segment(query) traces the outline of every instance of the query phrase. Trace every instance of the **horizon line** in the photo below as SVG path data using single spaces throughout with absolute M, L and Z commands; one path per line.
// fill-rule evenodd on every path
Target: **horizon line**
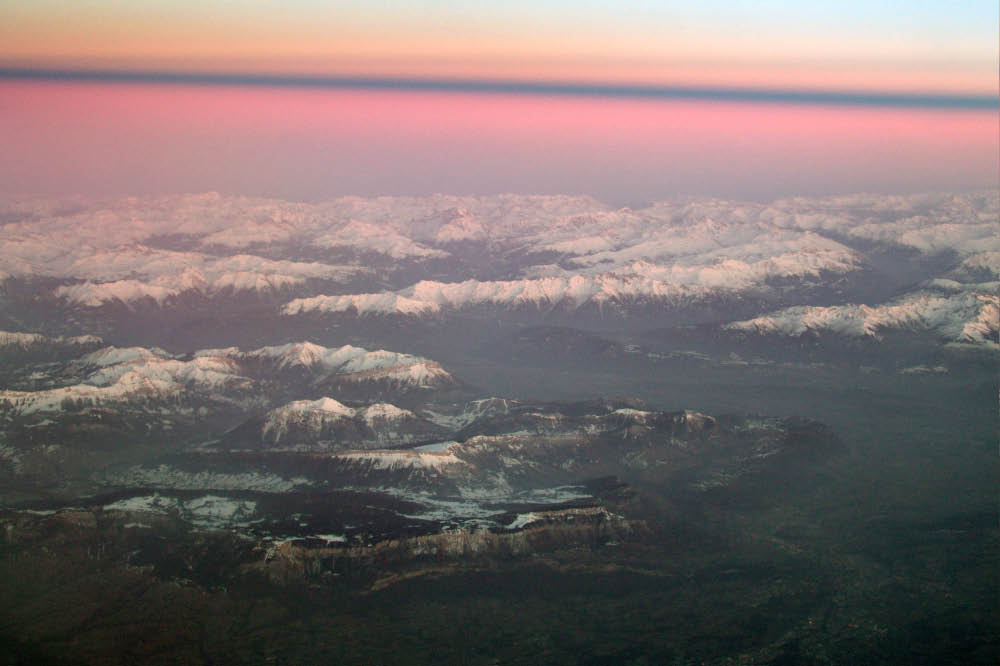
M 483 94 L 508 94 L 538 96 L 568 96 L 788 104 L 910 108 L 964 111 L 996 110 L 1000 105 L 1000 97 L 989 94 L 962 94 L 907 92 L 878 92 L 844 89 L 803 89 L 771 87 L 670 85 L 473 78 L 353 76 L 349 75 L 240 73 L 230 72 L 189 72 L 165 70 L 139 70 L 0 67 L 0 80 L 20 80 L 138 84 L 347 89 L 420 92 L 459 92 Z

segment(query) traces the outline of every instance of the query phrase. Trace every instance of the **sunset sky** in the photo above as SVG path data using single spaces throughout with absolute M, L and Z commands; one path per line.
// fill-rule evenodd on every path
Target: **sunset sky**
M 488 193 L 502 191 L 588 193 L 617 203 L 692 194 L 761 199 L 795 193 L 993 188 L 997 178 L 997 7 L 995 2 L 618 2 L 321 2 L 309 0 L 229 2 L 36 0 L 0 5 L 0 188 L 9 193 L 114 194 L 213 190 L 311 200 L 347 194 Z M 294 86 L 143 79 L 149 72 L 370 77 L 395 81 L 454 80 L 626 86 L 643 85 L 714 91 L 738 89 L 875 95 L 873 103 L 831 105 L 722 98 L 640 98 L 619 94 L 557 95 L 543 88 L 487 93 L 464 90 L 378 90 L 348 85 Z M 51 70 L 126 71 L 140 75 L 129 83 L 100 80 L 55 81 L 43 73 Z M 896 93 L 945 100 L 926 109 L 906 103 L 882 104 L 878 96 Z

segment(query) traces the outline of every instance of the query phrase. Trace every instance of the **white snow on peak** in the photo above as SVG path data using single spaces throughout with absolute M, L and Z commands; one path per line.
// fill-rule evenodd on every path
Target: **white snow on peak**
M 377 403 L 357 409 L 346 406 L 332 398 L 326 397 L 313 401 L 304 400 L 292 402 L 268 412 L 262 430 L 263 437 L 274 443 L 279 443 L 286 435 L 291 428 L 319 434 L 326 427 L 337 422 L 358 418 L 365 422 L 368 427 L 376 430 L 380 439 L 386 438 L 390 439 L 398 434 L 394 432 L 382 432 L 381 428 L 391 427 L 404 420 L 414 420 L 418 418 L 414 413 L 387 403 Z
M 400 408 L 388 403 L 376 403 L 362 409 L 357 413 L 369 424 L 381 421 L 395 421 L 410 418 L 417 418 L 413 412 Z
M 359 314 L 388 314 L 421 315 L 436 313 L 440 308 L 439 304 L 418 299 L 408 298 L 395 292 L 375 293 L 332 296 L 318 296 L 293 300 L 282 307 L 282 314 L 295 315 L 310 312 L 348 312 L 353 311 Z
M 427 359 L 407 354 L 382 350 L 369 351 L 363 348 L 347 345 L 336 348 L 329 348 L 309 342 L 298 342 L 266 347 L 244 353 L 245 357 L 272 358 L 278 360 L 279 367 L 315 367 L 338 374 L 352 374 L 384 370 L 385 371 L 398 370 L 410 373 L 413 366 L 435 364 Z
M 325 397 L 318 400 L 312 401 L 304 400 L 292 402 L 268 412 L 262 428 L 262 436 L 271 442 L 278 443 L 283 439 L 290 429 L 294 427 L 317 433 L 330 424 L 341 420 L 354 418 L 357 411 L 331 398 Z
M 240 375 L 236 362 L 232 358 L 216 356 L 198 356 L 188 361 L 175 359 L 161 349 L 137 347 L 121 348 L 111 346 L 92 352 L 70 363 L 68 367 L 87 374 L 81 383 L 63 387 L 36 391 L 0 391 L 0 399 L 6 400 L 18 412 L 57 411 L 78 406 L 140 401 L 148 399 L 174 399 L 182 397 L 189 389 L 212 390 L 227 388 L 246 388 L 251 380 Z
M 324 397 L 314 401 L 295 401 L 284 406 L 284 409 L 295 411 L 318 411 L 327 415 L 353 417 L 355 413 L 355 410 L 346 406 L 334 399 L 328 397 Z
M 130 347 L 124 348 L 113 346 L 108 346 L 85 355 L 76 361 L 81 365 L 106 367 L 130 362 L 138 360 L 155 359 L 165 360 L 170 356 L 163 350 L 159 348 Z
M 55 278 L 64 282 L 52 292 L 67 303 L 88 307 L 110 304 L 182 306 L 189 294 L 218 298 L 235 293 L 287 294 L 284 315 L 331 312 L 352 315 L 432 316 L 443 311 L 476 306 L 570 310 L 590 305 L 603 309 L 682 304 L 719 297 L 757 296 L 787 281 L 819 286 L 828 275 L 851 275 L 873 267 L 883 252 L 953 261 L 955 267 L 924 286 L 927 302 L 916 307 L 925 319 L 905 317 L 896 301 L 864 309 L 811 310 L 796 324 L 796 314 L 758 323 L 783 330 L 808 329 L 812 320 L 830 319 L 829 326 L 868 335 L 881 327 L 898 326 L 938 330 L 951 339 L 986 340 L 994 328 L 988 320 L 996 282 L 1000 282 L 1000 200 L 996 191 L 902 195 L 851 195 L 786 198 L 762 204 L 703 198 L 680 198 L 637 208 L 614 208 L 588 197 L 503 195 L 346 198 L 311 204 L 209 194 L 71 202 L 29 200 L 7 204 L 12 220 L 0 226 L 0 266 L 9 278 Z M 441 262 L 441 266 L 462 266 L 454 243 L 471 243 L 498 256 L 521 258 L 519 271 L 502 280 L 423 281 L 389 292 L 367 285 L 345 295 L 342 283 L 368 274 L 375 285 L 386 262 Z M 315 257 L 337 248 L 359 263 L 376 254 L 375 268 L 275 258 L 297 254 L 302 247 Z M 961 324 L 939 313 L 956 308 Z M 340 283 L 336 290 L 319 287 L 320 281 Z M 943 298 L 959 305 L 936 305 Z M 218 256 L 226 248 L 237 255 Z
M 599 274 L 592 276 L 552 277 L 524 280 L 484 282 L 473 280 L 456 283 L 422 281 L 399 293 L 322 296 L 306 299 L 297 299 L 285 305 L 282 313 L 292 315 L 308 312 L 353 312 L 360 315 L 373 314 L 391 314 L 416 315 L 437 313 L 443 308 L 458 308 L 480 305 L 516 306 L 525 305 L 538 308 L 560 305 L 577 308 L 588 302 L 601 303 L 642 299 L 678 301 L 696 292 L 691 288 L 636 275 Z
M 283 368 L 295 366 L 310 367 L 317 365 L 328 367 L 334 367 L 343 363 L 356 353 L 364 353 L 364 349 L 347 346 L 336 349 L 330 349 L 307 341 L 273 346 L 268 346 L 247 352 L 243 355 L 248 357 L 271 358 L 278 360 L 279 367 Z
M 84 281 L 80 283 L 55 288 L 54 294 L 78 305 L 95 306 L 114 301 L 131 303 L 150 298 L 161 305 L 170 298 L 186 292 L 196 292 L 210 296 L 230 292 L 276 293 L 303 284 L 310 279 L 341 281 L 354 275 L 369 272 L 364 268 L 284 260 L 274 260 L 248 254 L 220 257 L 194 252 L 178 252 L 147 247 L 138 243 L 106 247 L 77 246 L 59 255 L 53 255 L 45 270 L 29 270 L 25 267 L 26 273 Z M 25 255 L 33 251 L 45 253 L 46 247 L 38 247 L 39 241 L 20 248 Z
M 613 269 L 639 259 L 654 261 L 670 257 L 688 264 L 702 263 L 716 249 L 737 260 L 757 246 L 776 241 L 791 253 L 813 233 L 813 239 L 831 231 L 842 237 L 906 247 L 930 253 L 948 250 L 964 255 L 999 250 L 996 229 L 1000 205 L 995 191 L 962 194 L 866 195 L 788 198 L 765 204 L 692 198 L 658 202 L 640 209 L 614 209 L 588 197 L 504 195 L 469 197 L 439 195 L 420 197 L 343 197 L 332 201 L 310 204 L 212 194 L 74 202 L 74 212 L 59 211 L 60 202 L 38 200 L 21 202 L 22 219 L 0 226 L 0 265 L 11 276 L 38 275 L 104 282 L 132 279 L 143 281 L 182 274 L 188 267 L 202 271 L 211 284 L 219 273 L 244 270 L 300 277 L 318 277 L 304 264 L 280 267 L 260 256 L 245 260 L 254 268 L 235 268 L 202 251 L 174 251 L 153 247 L 161 237 L 184 237 L 191 247 L 245 251 L 284 244 L 374 252 L 393 258 L 421 260 L 448 256 L 447 244 L 459 241 L 485 241 L 505 247 L 528 246 L 582 259 L 581 265 L 610 259 Z M 346 269 L 322 264 L 315 269 L 326 272 Z
M 402 353 L 383 350 L 370 351 L 363 348 L 347 345 L 337 348 L 329 348 L 309 342 L 299 342 L 261 348 L 243 353 L 224 350 L 230 358 L 267 358 L 276 360 L 279 368 L 301 367 L 314 369 L 345 380 L 368 381 L 385 379 L 397 384 L 424 387 L 455 382 L 450 374 L 437 363 L 425 358 Z
M 95 307 L 111 302 L 118 301 L 125 303 L 130 303 L 149 299 L 161 305 L 169 298 L 178 294 L 178 290 L 130 279 L 104 283 L 85 282 L 81 284 L 57 287 L 54 292 L 56 296 L 64 298 L 69 302 L 81 305 Z
M 24 392 L 20 391 L 0 390 L 0 402 L 6 402 L 15 412 L 22 413 L 47 412 L 60 411 L 66 408 L 73 408 L 80 403 L 96 405 L 143 399 L 155 399 L 160 400 L 178 395 L 180 387 L 173 383 L 144 376 L 136 372 L 125 372 L 112 383 L 102 386 L 87 384 L 79 384 L 61 388 Z
M 398 386 L 412 386 L 422 388 L 431 388 L 445 384 L 455 383 L 453 377 L 436 362 L 424 360 L 414 362 L 402 363 L 355 372 L 344 376 L 344 380 L 362 381 L 387 380 Z
M 106 386 L 114 383 L 128 373 L 176 386 L 194 386 L 202 388 L 218 388 L 236 385 L 245 385 L 249 383 L 248 379 L 240 375 L 238 366 L 232 359 L 223 357 L 200 356 L 187 361 L 159 357 L 150 354 L 103 364 L 100 368 L 88 376 L 85 383 L 97 386 Z
M 340 366 L 341 371 L 346 374 L 397 367 L 401 365 L 408 365 L 425 360 L 414 356 L 383 350 L 367 351 L 363 349 L 350 347 L 351 357 Z
M 251 292 L 259 294 L 277 293 L 306 282 L 307 276 L 245 270 L 219 272 L 208 278 L 200 271 L 189 269 L 180 273 L 157 277 L 153 283 L 131 279 L 109 282 L 93 282 L 57 287 L 53 293 L 75 304 L 94 307 L 117 300 L 127 304 L 149 299 L 162 306 L 170 298 L 186 292 L 197 292 L 211 296 L 226 292 Z
M 720 292 L 734 292 L 762 286 L 769 280 L 780 278 L 815 278 L 827 273 L 846 273 L 857 269 L 861 262 L 857 253 L 842 247 L 838 249 L 807 248 L 797 252 L 785 252 L 750 261 L 713 257 L 709 263 L 660 265 L 637 259 L 613 271 L 591 273 L 586 270 L 573 273 L 557 267 L 538 267 L 536 272 L 557 271 L 559 275 L 540 275 L 526 279 L 503 281 L 466 280 L 455 284 L 424 280 L 398 292 L 311 297 L 293 300 L 284 306 L 282 313 L 292 315 L 310 312 L 352 312 L 359 315 L 376 314 L 424 315 L 433 314 L 447 308 L 453 309 L 481 305 L 512 307 L 525 305 L 538 308 L 557 306 L 575 309 L 588 303 L 603 304 L 648 300 L 675 303 Z
M 877 337 L 881 332 L 889 330 L 919 330 L 932 331 L 946 340 L 973 343 L 997 343 L 998 327 L 1000 323 L 999 296 L 992 294 L 965 291 L 945 295 L 932 291 L 916 291 L 885 304 L 873 306 L 853 304 L 826 307 L 806 306 L 791 307 L 768 315 L 730 324 L 727 328 L 763 334 L 775 334 L 787 336 L 799 336 L 809 332 L 830 332 L 853 337 Z
M 304 278 L 297 276 L 278 274 L 265 274 L 248 271 L 235 271 L 222 273 L 214 280 L 211 286 L 211 292 L 217 292 L 225 290 L 265 293 L 277 292 L 304 282 Z

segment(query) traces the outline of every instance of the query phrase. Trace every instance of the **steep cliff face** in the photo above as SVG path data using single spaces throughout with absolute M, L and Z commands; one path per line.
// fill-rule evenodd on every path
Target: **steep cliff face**
M 646 528 L 641 521 L 630 520 L 601 506 L 516 514 L 507 527 L 486 529 L 470 527 L 408 538 L 390 539 L 366 545 L 312 544 L 303 540 L 266 544 L 263 558 L 244 567 L 245 573 L 260 573 L 276 584 L 293 584 L 330 575 L 361 575 L 374 572 L 382 574 L 413 565 L 433 565 L 458 560 L 514 560 L 536 554 L 568 548 L 596 549 L 642 535 Z
M 283 586 L 347 583 L 356 590 L 387 586 L 398 580 L 453 566 L 515 566 L 531 557 L 563 551 L 594 552 L 626 542 L 640 542 L 649 532 L 644 522 L 616 513 L 621 507 L 583 506 L 506 514 L 507 527 L 471 526 L 426 534 L 362 540 L 330 534 L 308 538 L 252 541 L 225 530 L 190 530 L 179 515 L 162 515 L 136 510 L 85 508 L 57 511 L 8 511 L 0 514 L 0 549 L 15 553 L 40 552 L 63 559 L 67 568 L 79 567 L 123 569 L 162 580 L 226 586 L 258 578 Z

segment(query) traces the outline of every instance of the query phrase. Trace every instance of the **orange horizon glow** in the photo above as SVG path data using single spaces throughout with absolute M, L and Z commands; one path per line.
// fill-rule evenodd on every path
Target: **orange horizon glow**
M 201 72 L 426 77 L 620 83 L 993 94 L 998 93 L 996 32 L 976 27 L 976 34 L 960 34 L 947 20 L 950 15 L 966 14 L 964 28 L 996 21 L 986 10 L 939 10 L 940 16 L 907 17 L 906 12 L 867 16 L 856 6 L 841 5 L 845 19 L 836 14 L 794 16 L 794 3 L 757 12 L 735 6 L 700 10 L 678 3 L 624 2 L 619 9 L 566 2 L 513 3 L 505 8 L 477 4 L 401 2 L 392 6 L 293 0 L 283 7 L 265 2 L 234 3 L 180 0 L 121 3 L 104 0 L 84 3 L 39 0 L 0 7 L 0 65 L 66 68 L 148 69 Z

